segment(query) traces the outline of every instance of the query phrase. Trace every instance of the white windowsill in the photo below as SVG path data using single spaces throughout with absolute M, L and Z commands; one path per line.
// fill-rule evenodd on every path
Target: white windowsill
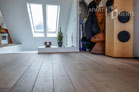
M 44 34 L 45 33 L 35 33 L 34 32 L 33 37 L 45 37 Z
M 57 34 L 55 33 L 47 33 L 47 37 L 57 37 Z

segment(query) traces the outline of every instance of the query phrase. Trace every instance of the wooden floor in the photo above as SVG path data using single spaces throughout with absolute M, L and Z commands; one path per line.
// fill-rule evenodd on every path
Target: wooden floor
M 40 55 L 36 54 L 16 54 L 0 55 L 0 92 L 139 92 L 139 63 L 137 60 L 129 59 L 115 59 L 110 57 L 102 56 L 98 56 L 90 54 L 84 53 L 68 53 L 66 54 L 44 54 Z

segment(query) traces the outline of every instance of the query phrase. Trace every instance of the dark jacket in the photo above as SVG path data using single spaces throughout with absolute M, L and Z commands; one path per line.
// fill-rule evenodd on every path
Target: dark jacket
M 97 18 L 95 8 L 96 10 L 96 6 L 95 2 L 91 2 L 89 5 L 88 10 L 89 8 L 89 15 L 85 24 L 85 31 L 87 39 L 91 39 L 91 37 L 92 37 L 99 33 L 100 32 L 100 28 L 99 27 Z M 91 9 L 92 11 L 90 11 Z M 94 10 L 95 11 L 93 11 L 93 10 Z
M 107 8 L 107 13 L 110 13 L 112 10 L 112 6 L 114 2 L 114 0 L 107 0 L 106 4 Z

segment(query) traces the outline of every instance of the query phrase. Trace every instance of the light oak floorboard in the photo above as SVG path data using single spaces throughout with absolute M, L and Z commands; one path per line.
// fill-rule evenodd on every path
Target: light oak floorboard
M 38 76 L 38 74 L 42 65 L 43 61 L 43 57 L 41 55 L 37 55 L 39 56 L 35 56 L 37 57 L 34 61 L 32 65 L 28 68 L 22 76 L 13 87 L 10 91 L 11 92 L 31 92 L 35 82 Z
M 94 55 L 86 53 L 66 53 L 62 54 L 6 54 L 0 55 L 0 92 L 139 92 L 139 60 L 129 59 L 112 58 L 110 57 L 99 55 Z
M 39 73 L 38 77 L 35 83 L 33 90 L 33 92 L 53 92 L 53 71 L 52 67 L 53 69 L 52 64 L 52 57 L 49 55 L 44 55 L 44 61 Z
M 54 92 L 76 92 L 76 91 L 73 86 L 72 81 L 70 80 L 69 76 L 64 68 L 62 63 L 61 62 L 60 56 L 59 58 L 57 55 L 53 55 L 52 57 L 53 63 L 53 70 L 54 84 Z
M 8 61 L 12 61 L 6 64 L 1 65 L 0 68 L 1 68 L 0 71 L 0 88 L 9 88 L 13 87 L 13 86 L 23 73 L 31 63 L 31 61 L 33 58 L 34 57 L 30 58 L 30 60 L 29 58 L 30 56 L 31 55 L 26 55 L 22 56 L 21 55 L 17 55 L 18 58 L 15 58 Z M 29 61 L 27 60 L 29 59 Z

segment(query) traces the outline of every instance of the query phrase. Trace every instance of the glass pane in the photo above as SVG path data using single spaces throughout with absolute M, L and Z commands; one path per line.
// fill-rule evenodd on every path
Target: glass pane
M 38 4 L 30 4 L 31 13 L 32 15 L 32 19 L 35 33 L 36 32 L 43 32 L 44 31 L 43 22 L 43 18 L 42 5 Z
M 58 28 L 59 16 L 59 14 L 60 6 L 54 5 L 46 5 L 46 11 L 47 19 L 46 24 L 47 22 L 47 31 L 50 32 L 56 32 Z

